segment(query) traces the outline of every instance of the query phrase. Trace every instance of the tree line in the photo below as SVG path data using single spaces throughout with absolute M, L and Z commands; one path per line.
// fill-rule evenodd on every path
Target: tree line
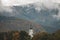
M 60 30 L 57 31 L 53 33 L 41 32 L 35 33 L 33 38 L 31 39 L 31 36 L 25 31 L 19 31 L 21 32 L 17 31 L 3 32 L 0 32 L 0 40 L 56 40 L 60 40 Z

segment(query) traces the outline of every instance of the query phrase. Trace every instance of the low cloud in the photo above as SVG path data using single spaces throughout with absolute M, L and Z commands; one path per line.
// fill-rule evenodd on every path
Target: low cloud
M 6 7 L 8 6 L 4 7 L 6 6 L 0 6 L 0 12 L 6 11 L 7 12 L 12 12 L 13 11 L 12 7 Z
M 0 5 L 0 13 L 1 15 L 10 16 L 14 16 L 16 14 L 14 13 L 13 12 L 13 7 L 5 6 Z
M 19 13 L 13 8 L 13 6 L 16 6 L 19 5 L 19 6 L 25 4 L 25 3 L 28 4 L 30 1 L 31 3 L 35 3 L 35 4 L 33 4 L 35 8 L 35 10 L 37 10 L 39 12 L 41 11 L 41 9 L 44 9 L 45 10 L 46 7 L 47 9 L 57 9 L 60 10 L 59 8 L 60 8 L 59 4 L 60 5 L 60 0 L 46 0 L 44 1 L 44 0 L 36 0 L 35 2 L 34 0 L 25 0 L 23 1 L 23 0 L 17 0 L 18 1 L 14 0 L 12 1 L 12 0 L 8 0 L 9 2 L 7 2 L 7 0 L 1 0 L 2 1 L 2 4 L 0 5 L 0 12 L 6 11 L 5 12 L 8 12 L 8 14 L 10 14 L 11 16 L 14 16 Z M 52 15 L 53 16 L 53 18 L 60 19 L 60 12 L 59 13 L 57 13 L 57 15 L 56 14 Z M 6 3 L 6 5 L 10 5 L 10 6 L 5 6 L 5 3 Z M 14 11 L 16 12 L 14 13 Z M 39 2 L 40 1 L 40 2 Z M 7 3 L 6 2 L 7 2 Z
M 1 0 L 2 4 L 5 6 L 16 6 L 28 4 L 40 1 L 38 0 Z
M 58 20 L 60 20 L 60 10 L 59 13 L 56 15 L 54 15 L 52 16 Z
M 45 0 L 47 1 L 44 1 L 40 3 L 40 2 L 33 5 L 35 5 L 35 9 L 39 12 L 40 12 L 42 8 L 44 10 L 49 9 L 51 12 L 52 9 L 56 10 L 57 8 L 58 12 L 57 13 L 52 15 L 52 17 L 58 20 L 60 20 L 60 1 L 59 0 L 57 1 L 53 1 L 55 0 L 51 1 Z

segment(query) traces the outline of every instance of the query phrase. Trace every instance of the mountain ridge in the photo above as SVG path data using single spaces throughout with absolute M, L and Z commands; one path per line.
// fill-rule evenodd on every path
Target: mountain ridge
M 30 26 L 31 27 L 35 30 L 36 33 L 38 29 L 38 31 L 40 31 L 39 28 L 41 29 L 40 25 L 31 23 L 32 22 L 20 19 L 11 19 L 9 16 L 7 21 L 7 19 L 3 20 L 3 18 L 0 22 L 0 32 L 10 31 L 15 30 L 13 31 L 18 30 L 16 31 L 25 30 L 25 31 L 29 30 Z M 43 31 L 42 29 L 41 31 Z M 10 19 L 9 20 L 9 18 L 10 18 Z
M 60 27 L 59 26 L 60 26 L 59 23 L 60 23 L 60 20 L 57 20 L 56 16 L 54 19 L 53 15 L 56 15 L 57 16 L 59 14 L 59 11 L 60 9 L 58 9 L 60 4 L 53 4 L 53 5 L 50 5 L 50 7 L 44 4 L 45 5 L 42 4 L 37 6 L 38 3 L 37 4 L 28 4 L 28 5 L 24 5 L 24 6 L 14 6 L 10 8 L 9 7 L 7 9 L 6 8 L 4 9 L 5 11 L 3 11 L 0 13 L 1 14 L 1 16 L 6 16 L 7 18 L 2 17 L 2 18 L 0 17 L 0 20 L 2 20 L 2 21 L 0 21 L 0 22 L 3 22 L 4 25 L 7 26 L 8 23 L 8 26 L 11 26 L 12 25 L 12 26 L 14 26 L 14 24 L 16 25 L 17 24 L 17 26 L 12 28 L 12 27 L 10 27 L 8 29 L 10 28 L 12 29 L 15 28 L 16 29 L 17 26 L 20 27 L 18 26 L 19 24 L 18 23 L 22 20 L 19 21 L 19 20 L 15 19 L 14 18 L 16 17 L 16 18 L 25 20 L 25 21 L 22 21 L 23 23 L 27 21 L 29 21 L 29 22 L 27 22 L 27 25 L 29 23 L 29 24 L 34 24 L 34 26 L 33 27 L 37 25 L 38 26 L 39 25 L 39 27 L 42 26 L 42 29 L 48 31 L 48 32 L 53 32 L 59 29 Z M 10 11 L 6 10 L 9 9 Z M 40 27 L 39 30 L 41 29 Z M 24 26 L 25 24 L 23 24 Z M 10 23 L 13 23 L 13 24 Z M 18 30 L 18 27 L 17 30 Z M 11 21 L 11 20 L 13 20 Z M 26 27 L 26 28 L 28 28 Z M 55 30 L 55 29 L 57 29 Z M 58 7 L 58 8 L 57 7 Z M 15 21 L 14 21 L 15 20 Z M 31 23 L 30 23 L 31 22 Z M 21 23 L 22 24 L 22 23 Z M 11 25 L 10 25 L 11 24 Z M 5 29 L 5 28 L 4 28 Z M 23 28 L 22 28 L 23 29 Z

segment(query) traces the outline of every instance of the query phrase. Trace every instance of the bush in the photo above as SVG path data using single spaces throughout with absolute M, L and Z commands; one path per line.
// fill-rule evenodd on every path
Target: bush
M 23 31 L 21 31 L 20 34 L 20 40 L 31 40 L 31 38 L 28 34 L 27 32 Z
M 50 36 L 52 35 L 45 32 L 40 32 L 36 34 L 35 34 L 32 40 L 53 40 L 49 38 L 52 37 Z

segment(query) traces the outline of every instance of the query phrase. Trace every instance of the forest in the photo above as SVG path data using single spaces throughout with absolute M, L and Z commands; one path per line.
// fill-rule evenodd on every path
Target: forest
M 60 30 L 58 30 L 53 33 L 43 32 L 39 32 L 34 34 L 33 38 L 32 39 L 30 35 L 27 35 L 29 34 L 25 31 L 19 31 L 21 32 L 17 31 L 13 31 L 5 32 L 0 32 L 0 40 L 60 40 Z

